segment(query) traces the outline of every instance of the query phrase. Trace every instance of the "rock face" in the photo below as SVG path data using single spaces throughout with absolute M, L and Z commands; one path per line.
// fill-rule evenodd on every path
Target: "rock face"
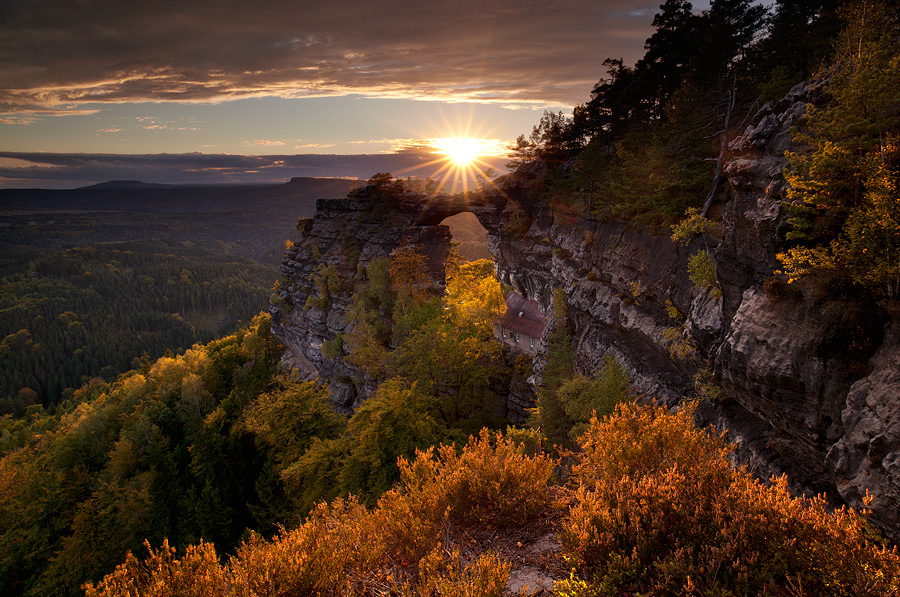
M 832 503 L 860 507 L 867 490 L 875 496 L 872 519 L 892 540 L 900 537 L 900 328 L 885 329 L 888 319 L 870 305 L 832 298 L 826 290 L 809 289 L 792 297 L 773 290 L 772 275 L 784 243 L 787 216 L 783 207 L 785 150 L 792 148 L 790 126 L 800 126 L 808 103 L 823 100 L 822 84 L 797 85 L 783 100 L 766 105 L 730 147 L 732 155 L 725 172 L 733 192 L 723 211 L 721 238 L 699 237 L 686 246 L 675 246 L 668 235 L 651 233 L 620 222 L 599 222 L 556 212 L 527 198 L 530 179 L 540 176 L 540 164 L 532 164 L 502 182 L 503 191 L 470 206 L 449 198 L 424 205 L 421 197 L 407 196 L 398 201 L 399 224 L 391 228 L 365 219 L 351 202 L 322 201 L 317 214 L 285 259 L 281 300 L 293 310 L 273 305 L 274 332 L 290 347 L 298 366 L 327 378 L 337 390 L 339 404 L 351 409 L 359 400 L 350 382 L 357 373 L 324 358 L 317 347 L 343 329 L 349 298 L 346 288 L 332 296 L 330 309 L 301 310 L 313 287 L 308 279 L 316 266 L 311 247 L 317 245 L 325 263 L 332 263 L 345 280 L 351 280 L 359 264 L 387 254 L 409 238 L 428 246 L 434 275 L 439 278 L 447 234 L 434 224 L 454 210 L 471 210 L 485 226 L 499 276 L 527 299 L 537 301 L 549 314 L 555 288 L 566 294 L 576 345 L 577 368 L 587 375 L 597 370 L 608 352 L 633 374 L 635 388 L 645 397 L 674 408 L 686 396 L 700 396 L 698 423 L 719 427 L 738 445 L 734 457 L 764 479 L 785 472 L 795 493 L 827 493 Z M 697 289 L 688 276 L 687 259 L 704 249 L 714 258 L 718 289 Z M 343 236 L 351 235 L 359 254 L 342 248 Z M 543 356 L 540 349 L 535 363 L 539 378 Z
M 869 362 L 872 372 L 852 385 L 845 401 L 841 415 L 843 434 L 827 453 L 826 464 L 833 471 L 838 492 L 850 503 L 860 503 L 868 490 L 872 497 L 872 521 L 882 528 L 891 530 L 891 536 L 896 539 L 900 521 L 900 510 L 896 507 L 900 501 L 900 399 L 900 326 L 894 324 L 889 330 L 882 345 Z
M 273 332 L 289 350 L 284 359 L 305 379 L 320 378 L 328 381 L 334 405 L 345 412 L 355 409 L 374 389 L 374 382 L 339 357 L 348 353 L 347 347 L 333 344 L 350 332 L 347 321 L 355 286 L 366 266 L 374 260 L 388 256 L 400 246 L 411 245 L 426 256 L 431 279 L 441 287 L 444 282 L 444 267 L 449 251 L 451 236 L 448 227 L 437 224 L 445 218 L 469 210 L 486 223 L 499 222 L 503 205 L 484 201 L 468 204 L 455 197 L 444 195 L 429 197 L 415 192 L 397 192 L 389 204 L 363 196 L 352 199 L 323 199 L 318 201 L 315 217 L 302 223 L 299 239 L 288 250 L 282 265 L 283 279 L 269 309 L 273 317 Z M 332 270 L 335 278 L 329 286 L 327 270 Z M 326 343 L 332 343 L 332 356 L 327 356 Z

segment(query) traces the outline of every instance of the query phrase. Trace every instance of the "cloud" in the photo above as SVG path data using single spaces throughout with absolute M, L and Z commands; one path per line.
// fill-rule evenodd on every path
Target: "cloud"
M 399 177 L 416 176 L 423 178 L 435 175 L 441 166 L 435 163 L 434 148 L 424 145 L 419 148 L 410 147 L 398 153 L 344 155 L 316 154 L 254 155 L 196 153 L 177 154 L 116 154 L 0 152 L 0 183 L 6 187 L 69 188 L 113 180 L 138 180 L 150 183 L 186 184 L 202 184 L 284 182 L 295 176 L 334 177 L 367 179 L 377 172 L 390 172 Z M 483 159 L 498 172 L 503 172 L 504 156 Z
M 334 147 L 334 144 L 324 144 L 308 143 L 295 145 L 294 146 L 295 149 L 314 148 L 325 148 Z
M 122 128 L 118 128 L 112 127 L 113 128 L 98 129 L 97 132 L 100 133 L 113 133 L 122 132 Z
M 5 113 L 0 113 L 0 124 L 9 125 L 22 125 L 27 126 L 49 117 L 92 115 L 100 111 L 96 109 L 77 109 L 70 106 L 63 106 L 58 109 L 35 110 L 31 109 L 17 110 Z M 0 89 L 0 98 L 4 92 Z M 3 106 L 1 98 L 0 100 L 0 106 Z
M 358 93 L 377 97 L 489 102 L 510 106 L 572 105 L 585 100 L 601 73 L 603 58 L 623 56 L 630 63 L 640 54 L 659 0 L 448 0 L 440 3 L 405 0 L 304 3 L 301 10 L 294 0 L 270 0 L 259 3 L 230 0 L 141 2 L 45 0 L 37 11 L 27 2 L 7 2 L 0 13 L 0 55 L 4 55 L 0 116 L 7 118 L 28 111 L 66 110 L 93 103 L 156 101 L 216 102 L 257 96 L 310 97 Z
M 251 142 L 245 142 L 245 145 L 273 146 L 283 146 L 287 144 L 284 141 L 274 140 L 262 140 L 258 139 Z

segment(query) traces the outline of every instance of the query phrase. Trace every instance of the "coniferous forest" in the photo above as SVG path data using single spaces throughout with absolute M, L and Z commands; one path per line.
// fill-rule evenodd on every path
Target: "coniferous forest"
M 610 354 L 590 377 L 577 373 L 566 293 L 555 291 L 535 407 L 526 426 L 512 427 L 490 407 L 498 386 L 533 376 L 531 359 L 513 358 L 493 335 L 492 322 L 503 313 L 506 291 L 489 260 L 449 259 L 444 289 L 424 279 L 425 257 L 408 246 L 367 264 L 353 281 L 351 334 L 323 342 L 322 355 L 345 361 L 378 383 L 373 395 L 350 415 L 334 411 L 326 384 L 302 381 L 284 367 L 266 308 L 277 272 L 270 258 L 285 242 L 190 241 L 179 226 L 158 238 L 132 240 L 76 235 L 94 216 L 80 213 L 54 243 L 40 241 L 48 230 L 5 236 L 0 297 L 0 593 L 14 595 L 504 595 L 512 569 L 524 562 L 553 574 L 555 595 L 894 595 L 900 593 L 900 553 L 857 510 L 833 507 L 824 497 L 792 496 L 785 476 L 762 482 L 730 460 L 733 449 L 716 430 L 695 428 L 690 400 L 670 411 L 635 393 L 631 376 Z M 726 192 L 723 171 L 728 145 L 762 105 L 810 79 L 824 86 L 826 100 L 810 110 L 794 141 L 806 149 L 789 154 L 787 206 L 791 215 L 777 280 L 782 290 L 803 279 L 870 300 L 896 320 L 900 275 L 900 7 L 892 0 L 775 2 L 770 8 L 744 0 L 714 0 L 701 12 L 684 0 L 666 0 L 655 17 L 644 56 L 632 66 L 610 57 L 589 97 L 568 116 L 548 112 L 512 151 L 510 180 L 527 180 L 529 199 L 549 206 L 555 216 L 619 222 L 672 234 L 675 242 L 714 232 Z M 691 280 L 715 291 L 708 253 L 691 256 Z M 549 537 L 559 544 L 539 555 L 522 550 Z

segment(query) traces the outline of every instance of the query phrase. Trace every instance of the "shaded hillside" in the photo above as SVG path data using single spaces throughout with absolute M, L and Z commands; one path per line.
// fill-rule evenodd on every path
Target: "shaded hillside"
M 91 210 L 154 211 L 188 213 L 246 212 L 256 210 L 261 212 L 288 211 L 296 217 L 302 217 L 306 211 L 314 210 L 315 199 L 327 197 L 341 197 L 360 184 L 356 180 L 298 177 L 285 184 L 188 186 L 143 183 L 138 181 L 113 181 L 71 190 L 25 189 L 0 189 L 0 211 Z
M 198 245 L 215 252 L 236 254 L 273 264 L 282 256 L 284 241 L 296 235 L 295 225 L 298 218 L 312 216 L 316 199 L 324 197 L 342 197 L 358 184 L 355 180 L 296 178 L 289 183 L 276 185 L 169 186 L 126 181 L 110 182 L 74 190 L 12 189 L 0 190 L 0 247 L 8 252 L 29 247 L 42 248 L 116 241 L 153 240 L 191 246 Z

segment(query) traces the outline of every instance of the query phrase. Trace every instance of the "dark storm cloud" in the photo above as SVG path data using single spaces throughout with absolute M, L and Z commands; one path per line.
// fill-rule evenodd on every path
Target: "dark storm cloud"
M 377 172 L 390 172 L 398 177 L 417 176 L 421 178 L 435 175 L 441 165 L 434 163 L 435 154 L 425 148 L 409 148 L 395 153 L 385 154 L 332 155 L 318 154 L 286 155 L 242 155 L 197 153 L 137 155 L 0 152 L 0 187 L 13 188 L 69 188 L 113 180 L 138 180 L 149 183 L 198 184 L 285 182 L 294 176 L 368 178 Z M 499 171 L 507 158 L 485 159 Z
M 292 97 L 360 93 L 384 96 L 571 105 L 584 100 L 601 73 L 601 63 L 607 56 L 637 58 L 659 0 L 450 0 L 438 3 L 418 0 L 320 2 L 208 0 L 180 2 L 101 0 L 31 0 L 0 2 L 0 113 L 22 113 L 52 107 L 63 109 L 90 102 L 157 101 L 210 101 L 264 95 Z

